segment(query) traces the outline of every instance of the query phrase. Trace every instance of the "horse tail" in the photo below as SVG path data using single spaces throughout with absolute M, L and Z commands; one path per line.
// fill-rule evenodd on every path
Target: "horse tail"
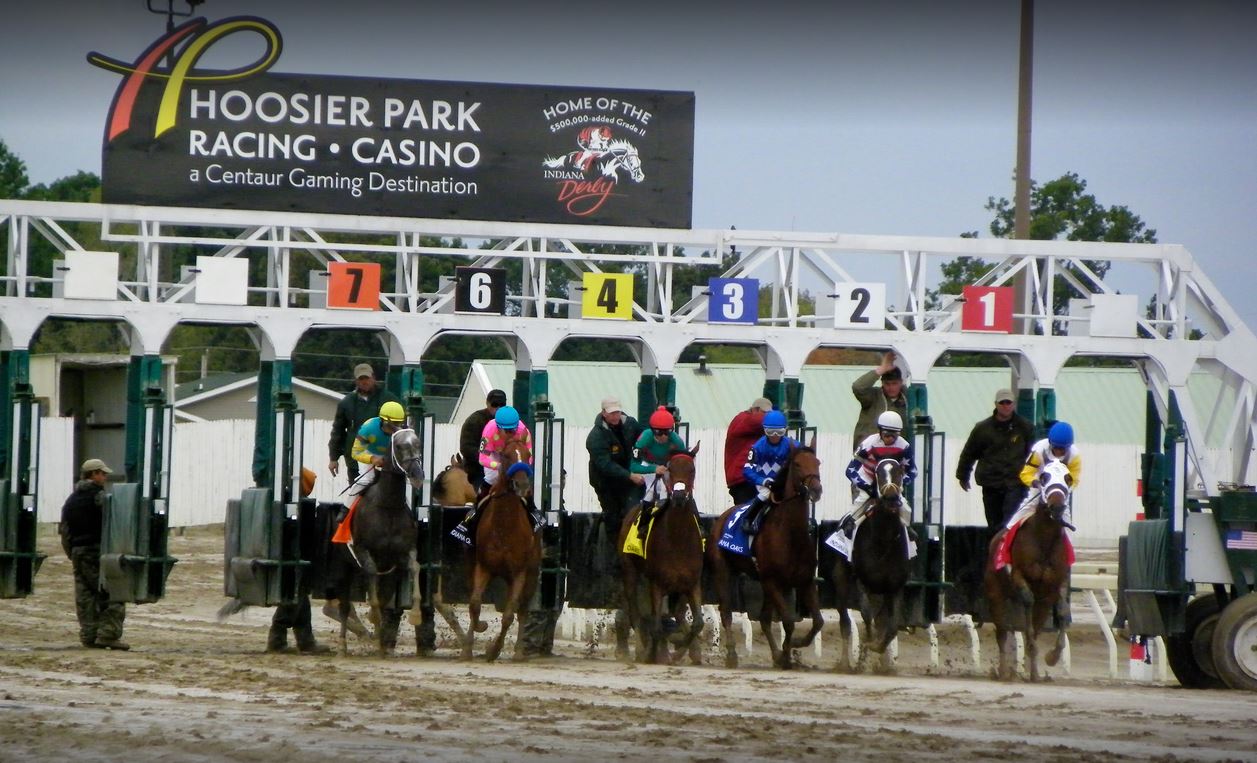
M 228 601 L 217 611 L 216 616 L 217 622 L 221 623 L 225 621 L 227 617 L 238 613 L 246 609 L 249 605 L 239 598 L 233 598 Z

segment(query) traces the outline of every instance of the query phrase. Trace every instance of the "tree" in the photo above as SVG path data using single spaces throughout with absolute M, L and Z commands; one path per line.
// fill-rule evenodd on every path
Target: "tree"
M 1125 206 L 1105 206 L 1099 203 L 1093 194 L 1085 193 L 1088 184 L 1075 173 L 1069 172 L 1043 185 L 1031 182 L 1030 238 L 1036 240 L 1056 240 L 1137 243 L 1156 243 L 1156 230 L 1147 227 L 1140 217 Z M 936 308 L 941 302 L 941 295 L 959 294 L 964 286 L 972 284 L 994 266 L 979 258 L 963 256 L 942 265 L 943 278 L 937 290 L 928 290 L 926 306 Z M 999 238 L 1012 238 L 1014 211 L 1013 204 L 1006 198 L 989 197 L 984 208 L 995 215 L 989 227 L 990 234 Z M 1059 275 L 1054 286 L 1055 303 L 1052 307 L 1057 314 L 1066 313 L 1069 297 L 1080 295 Z M 1107 261 L 1089 262 L 1085 264 L 1101 279 L 1110 267 Z M 963 237 L 977 237 L 977 232 L 968 232 Z
M 29 180 L 25 163 L 18 157 L 10 151 L 4 141 L 0 139 L 0 198 L 11 199 L 22 198 L 29 184 Z

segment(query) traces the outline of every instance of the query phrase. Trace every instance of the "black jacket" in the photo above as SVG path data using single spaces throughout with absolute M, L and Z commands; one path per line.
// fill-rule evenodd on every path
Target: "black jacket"
M 636 441 L 643 429 L 635 418 L 625 415 L 621 426 L 611 428 L 599 414 L 587 437 L 586 447 L 590 457 L 589 468 L 589 482 L 596 490 L 622 488 L 631 485 L 629 466 Z
M 91 480 L 80 480 L 63 505 L 60 522 L 60 531 L 63 548 L 68 556 L 71 548 L 86 546 L 99 546 L 102 538 L 103 510 L 105 495 L 103 487 Z
M 482 408 L 472 413 L 464 422 L 460 431 L 459 450 L 469 479 L 475 487 L 484 479 L 484 469 L 479 460 L 479 456 L 483 431 L 488 422 L 494 419 L 494 413 L 487 408 Z
M 401 402 L 396 396 L 378 383 L 372 394 L 365 400 L 360 397 L 356 389 L 343 397 L 337 406 L 328 445 L 329 451 L 329 460 L 336 460 L 343 456 L 348 460 L 352 459 L 351 452 L 353 440 L 362 424 L 367 420 L 377 416 L 382 405 L 388 401 Z
M 1001 422 L 994 415 L 978 422 L 972 430 L 961 452 L 957 466 L 956 479 L 963 481 L 968 480 L 973 464 L 977 461 L 975 478 L 978 485 L 994 487 L 1013 487 L 1021 485 L 1019 474 L 1034 440 L 1033 426 L 1029 421 L 1014 413 L 1008 421 Z

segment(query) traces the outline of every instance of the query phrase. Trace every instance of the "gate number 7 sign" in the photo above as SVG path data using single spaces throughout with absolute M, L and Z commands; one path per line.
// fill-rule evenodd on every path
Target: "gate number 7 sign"
M 381 267 L 379 263 L 333 262 L 328 264 L 328 293 L 327 304 L 329 308 L 372 310 L 378 310 L 380 293 Z

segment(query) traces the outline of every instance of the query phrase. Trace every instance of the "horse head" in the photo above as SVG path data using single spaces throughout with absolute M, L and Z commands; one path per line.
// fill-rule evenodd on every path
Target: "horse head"
M 694 457 L 700 448 L 697 444 L 693 449 L 672 455 L 667 464 L 667 482 L 671 487 L 669 500 L 673 505 L 682 506 L 688 504 L 692 497 L 696 472 Z
M 623 170 L 633 182 L 639 183 L 645 180 L 645 176 L 638 150 L 630 143 L 622 140 L 616 140 L 611 142 L 600 160 L 600 168 L 602 176 L 618 180 L 618 173 Z
M 881 501 L 891 505 L 898 506 L 902 501 L 904 469 L 898 460 L 893 458 L 885 458 L 878 461 L 874 468 L 878 496 Z
M 464 463 L 460 454 L 454 454 L 449 463 L 433 481 L 433 504 L 448 506 L 457 506 L 475 502 L 476 492 L 468 477 Z
M 502 469 L 507 478 L 507 487 L 516 494 L 522 497 L 528 497 L 532 491 L 533 470 L 530 463 L 532 459 L 531 451 L 522 440 L 512 436 L 504 443 L 502 451 Z
M 422 464 L 422 451 L 418 436 L 412 429 L 399 429 L 391 436 L 391 459 L 388 466 L 393 470 L 404 474 L 414 489 L 421 490 L 424 474 Z
M 1073 478 L 1065 464 L 1059 461 L 1053 461 L 1044 465 L 1043 469 L 1036 482 L 1040 492 L 1040 506 L 1046 509 L 1050 517 L 1057 522 L 1061 522 L 1072 492 Z
M 798 495 L 806 495 L 809 501 L 815 502 L 821 500 L 822 486 L 820 476 L 820 462 L 815 451 L 815 437 L 812 441 L 808 446 L 800 446 L 792 449 L 783 470 L 782 489 L 782 500 L 788 500 Z

